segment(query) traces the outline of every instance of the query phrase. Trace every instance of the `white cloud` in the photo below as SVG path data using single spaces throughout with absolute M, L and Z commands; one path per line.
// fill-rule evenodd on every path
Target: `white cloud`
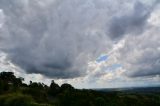
M 0 50 L 4 53 L 0 59 L 1 70 L 15 71 L 17 75 L 24 75 L 26 81 L 32 80 L 48 82 L 50 79 L 45 77 L 45 76 L 53 78 L 69 78 L 67 79 L 55 79 L 60 84 L 66 82 L 70 83 L 77 87 L 115 87 L 128 85 L 129 86 L 140 84 L 138 85 L 144 84 L 145 81 L 149 81 L 157 83 L 159 79 L 160 69 L 159 64 L 160 56 L 159 58 L 160 51 L 159 22 L 159 8 L 155 1 L 144 0 L 143 2 L 139 0 L 129 1 L 131 0 L 97 0 L 42 0 L 1 0 L 0 3 Z M 96 62 L 96 58 L 102 54 L 107 55 L 107 61 Z M 25 72 L 35 74 L 26 74 Z
M 5 21 L 5 17 L 2 9 L 0 9 L 0 27 L 1 29 Z
M 158 7 L 157 8 L 154 12 L 153 12 L 148 20 L 149 23 L 154 26 L 160 27 L 160 19 L 159 21 L 160 17 L 160 9 L 159 11 L 160 7 L 160 6 Z

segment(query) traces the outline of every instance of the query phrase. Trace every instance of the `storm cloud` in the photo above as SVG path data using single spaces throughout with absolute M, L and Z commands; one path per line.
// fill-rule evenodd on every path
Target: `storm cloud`
M 109 0 L 44 0 L 0 0 L 0 51 L 4 52 L 7 56 L 7 59 L 17 66 L 24 70 L 28 73 L 39 73 L 48 77 L 55 78 L 73 78 L 88 75 L 87 70 L 88 62 L 94 60 L 102 53 L 110 50 L 114 44 L 115 40 L 119 39 L 123 39 L 127 41 L 127 46 L 118 51 L 119 57 L 119 61 L 126 69 L 134 71 L 128 71 L 126 75 L 130 77 L 136 76 L 140 76 L 152 74 L 159 74 L 159 60 L 157 60 L 159 52 L 157 49 L 152 50 L 156 55 L 149 58 L 147 56 L 143 55 L 140 57 L 134 57 L 137 58 L 136 65 L 136 69 L 133 68 L 134 64 L 132 65 L 130 58 L 132 51 L 129 50 L 133 45 L 130 46 L 130 43 L 137 44 L 136 40 L 129 41 L 128 38 L 132 39 L 132 36 L 124 36 L 127 35 L 131 35 L 136 36 L 138 40 L 140 38 L 135 35 L 140 35 L 141 39 L 145 39 L 141 37 L 146 30 L 150 28 L 150 24 L 148 20 L 157 5 L 155 2 L 148 3 L 152 5 L 147 5 L 147 3 L 141 2 L 137 0 L 131 2 L 130 0 L 115 0 L 117 1 Z M 151 41 L 152 45 L 146 45 L 147 40 L 149 40 L 149 36 L 145 41 L 140 44 L 140 48 L 138 45 L 136 50 L 144 50 L 149 47 L 154 46 L 153 48 L 157 48 L 159 45 L 158 41 L 156 40 Z M 146 61 L 155 62 L 148 71 L 142 67 L 137 67 Z M 128 60 L 130 62 L 131 68 L 127 65 Z M 126 59 L 123 59 L 125 53 L 126 55 Z M 147 50 L 144 54 L 149 53 Z M 153 68 L 156 68 L 153 73 Z M 152 61 L 149 59 L 154 59 Z
M 127 34 L 138 35 L 144 32 L 147 28 L 146 28 L 148 24 L 147 20 L 150 16 L 150 15 L 156 6 L 158 2 L 156 1 L 152 4 L 153 5 L 148 7 L 148 6 L 140 2 L 135 2 L 133 8 L 129 13 L 123 14 L 116 16 L 112 17 L 110 21 L 111 21 L 107 31 L 111 38 L 112 39 L 121 39 L 122 37 L 123 36 Z
M 1 31 L 1 43 L 0 41 L 1 46 L 1 50 L 7 54 L 7 58 L 13 63 L 23 69 L 28 73 L 40 73 L 45 75 L 49 77 L 62 78 L 70 78 L 85 75 L 87 64 L 87 62 L 90 58 L 99 54 L 99 51 L 103 49 L 105 43 L 103 40 L 105 36 L 101 35 L 97 33 L 98 28 L 90 29 L 93 25 L 97 24 L 98 20 L 93 20 L 101 16 L 95 16 L 98 14 L 98 10 L 91 5 L 89 0 L 85 2 L 80 0 L 76 1 L 68 0 L 55 1 L 51 0 L 47 2 L 40 0 L 27 0 L 23 1 L 19 0 L 0 0 L 0 6 L 5 16 L 5 23 Z

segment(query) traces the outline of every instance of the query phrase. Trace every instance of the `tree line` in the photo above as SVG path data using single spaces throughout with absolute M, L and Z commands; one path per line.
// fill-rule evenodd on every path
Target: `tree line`
M 160 92 L 158 93 L 152 93 L 146 94 L 138 93 L 134 93 L 114 92 L 99 92 L 94 90 L 88 89 L 75 89 L 72 85 L 65 83 L 60 86 L 53 81 L 55 80 L 52 80 L 49 86 L 48 86 L 43 83 L 30 81 L 29 85 L 24 83 L 23 84 L 24 78 L 20 77 L 16 77 L 13 72 L 1 72 L 0 75 L 0 106 L 160 106 Z

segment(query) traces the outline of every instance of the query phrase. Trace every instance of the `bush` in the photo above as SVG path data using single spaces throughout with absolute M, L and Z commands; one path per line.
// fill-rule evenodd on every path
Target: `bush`
M 0 102 L 1 106 L 32 106 L 30 105 L 34 102 L 33 101 L 32 97 L 26 95 L 18 94 L 10 94 L 6 95 L 0 96 Z
M 106 102 L 104 98 L 100 97 L 98 97 L 94 100 L 96 101 L 96 106 L 106 106 Z

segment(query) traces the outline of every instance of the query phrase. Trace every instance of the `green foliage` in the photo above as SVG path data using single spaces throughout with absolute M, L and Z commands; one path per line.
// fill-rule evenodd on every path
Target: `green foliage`
M 22 85 L 22 81 L 25 79 L 21 77 L 19 78 L 17 78 L 15 77 L 13 72 L 1 72 L 0 75 L 0 80 L 7 84 L 13 85 L 15 87 L 21 86 Z M 7 90 L 8 90 L 8 89 L 7 88 Z
M 60 90 L 63 91 L 67 90 L 71 91 L 74 90 L 74 86 L 73 88 L 72 85 L 65 83 L 66 84 L 62 84 Z
M 160 106 L 160 91 L 155 93 L 153 92 L 147 93 L 143 93 L 115 92 L 110 92 L 104 93 L 106 92 L 100 92 L 92 90 L 80 90 L 76 89 L 71 85 L 66 83 L 61 85 L 61 87 L 52 80 L 50 86 L 48 86 L 42 83 L 39 83 L 30 81 L 29 85 L 23 83 L 21 82 L 25 79 L 21 78 L 16 78 L 12 72 L 4 72 L 0 73 L 0 106 Z
M 95 100 L 95 105 L 98 106 L 106 106 L 106 102 L 104 98 L 102 97 L 97 97 Z
M 44 89 L 44 85 L 42 83 L 38 83 L 34 82 L 32 84 L 31 82 L 29 86 L 30 88 L 39 89 Z
M 13 93 L 15 94 L 9 94 L 0 96 L 0 102 L 1 106 L 31 106 L 31 105 L 33 101 L 32 97 L 25 95 L 19 94 Z
M 52 81 L 49 88 L 48 93 L 50 95 L 54 96 L 58 94 L 60 90 L 60 89 L 59 85 L 54 82 L 54 80 L 52 80 Z
M 41 103 L 47 102 L 48 101 L 47 96 L 47 95 L 46 91 L 45 91 L 38 89 L 30 88 L 26 88 L 22 90 L 22 93 L 28 95 L 32 96 L 36 102 Z
M 5 81 L 0 80 L 0 94 L 5 92 L 9 90 L 9 84 L 4 82 Z

